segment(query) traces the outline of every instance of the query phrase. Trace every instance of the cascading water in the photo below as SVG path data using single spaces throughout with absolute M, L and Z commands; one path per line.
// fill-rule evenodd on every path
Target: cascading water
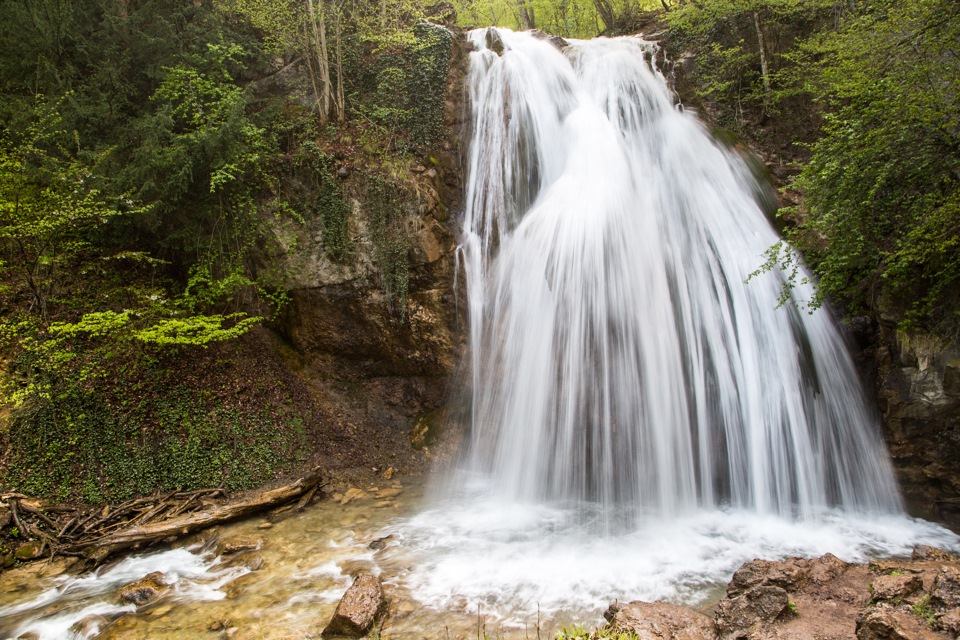
M 459 263 L 469 294 L 471 428 L 465 456 L 457 470 L 439 479 L 446 486 L 419 513 L 394 518 L 368 505 L 322 503 L 265 529 L 253 521 L 233 525 L 233 533 L 267 538 L 253 581 L 233 582 L 249 569 L 213 556 L 209 546 L 130 558 L 96 575 L 43 579 L 27 590 L 0 588 L 0 637 L 93 638 L 118 615 L 116 637 L 180 638 L 198 629 L 232 624 L 262 638 L 306 637 L 321 605 L 325 623 L 356 570 L 382 573 L 395 608 L 387 633 L 392 638 L 467 637 L 489 631 L 498 638 L 529 638 L 565 622 L 594 625 L 611 601 L 670 599 L 696 605 L 717 595 L 738 565 L 751 559 L 834 554 L 848 561 L 905 554 L 917 543 L 960 549 L 957 537 L 943 528 L 903 516 L 889 465 L 842 340 L 827 313 L 776 307 L 781 282 L 772 274 L 744 283 L 776 236 L 752 198 L 755 183 L 736 156 L 716 146 L 695 119 L 675 109 L 664 79 L 652 64 L 655 46 L 635 38 L 572 43 L 563 52 L 529 34 L 487 29 L 470 34 L 475 47 L 469 80 L 473 113 L 466 209 Z M 159 568 L 173 584 L 170 593 L 137 613 L 115 601 L 118 585 Z M 503 45 L 500 54 L 487 44 L 487 37 Z
M 638 512 L 663 515 L 722 505 L 805 519 L 835 505 L 849 511 L 898 511 L 897 491 L 872 413 L 868 410 L 842 339 L 826 311 L 811 314 L 776 305 L 782 281 L 772 274 L 745 282 L 778 238 L 755 201 L 753 180 L 740 159 L 717 146 L 696 119 L 676 109 L 663 76 L 651 65 L 655 45 L 636 38 L 575 42 L 563 52 L 528 33 L 476 30 L 470 78 L 473 129 L 461 254 L 469 293 L 473 398 L 468 468 L 489 475 L 497 491 L 514 500 L 583 500 L 598 505 L 602 514 Z M 502 55 L 487 46 L 488 38 L 502 42 Z M 811 293 L 799 284 L 800 297 Z
M 465 212 L 457 265 L 468 294 L 470 426 L 465 455 L 455 470 L 443 476 L 433 506 L 392 529 L 415 558 L 402 581 L 416 598 L 438 609 L 486 610 L 520 626 L 544 611 L 596 612 L 615 599 L 702 601 L 745 560 L 832 552 L 850 561 L 907 552 L 914 543 L 933 535 L 940 544 L 954 544 L 950 533 L 904 517 L 876 418 L 868 408 L 842 337 L 826 309 L 810 313 L 777 304 L 783 281 L 775 272 L 746 281 L 778 238 L 753 197 L 758 185 L 739 156 L 718 146 L 694 118 L 675 107 L 665 79 L 655 66 L 656 46 L 637 38 L 578 40 L 561 49 L 533 34 L 491 29 L 473 31 L 469 88 L 472 111 Z M 811 295 L 808 285 L 796 283 L 798 300 Z

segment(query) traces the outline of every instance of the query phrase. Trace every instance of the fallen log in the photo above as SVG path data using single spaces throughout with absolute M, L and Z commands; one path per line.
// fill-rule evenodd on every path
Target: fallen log
M 65 547 L 62 551 L 71 554 L 82 554 L 97 564 L 118 551 L 135 546 L 140 546 L 167 539 L 181 537 L 209 527 L 244 517 L 285 504 L 315 490 L 320 485 L 321 473 L 318 469 L 293 483 L 245 498 L 212 506 L 207 509 L 188 513 L 162 520 L 131 527 L 94 538 L 83 540 Z

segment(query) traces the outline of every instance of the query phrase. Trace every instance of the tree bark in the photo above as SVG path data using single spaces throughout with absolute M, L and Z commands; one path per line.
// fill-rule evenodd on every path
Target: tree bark
M 760 55 L 762 77 L 765 94 L 769 96 L 771 92 L 771 82 L 769 74 L 768 61 L 767 57 L 765 39 L 759 12 L 755 11 L 753 14 L 757 36 Z

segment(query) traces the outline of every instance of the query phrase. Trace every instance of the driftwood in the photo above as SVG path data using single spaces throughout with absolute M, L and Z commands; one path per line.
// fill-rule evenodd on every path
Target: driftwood
M 62 506 L 46 507 L 22 494 L 0 494 L 0 506 L 8 505 L 21 538 L 33 538 L 43 541 L 42 549 L 49 549 L 50 555 L 79 556 L 97 564 L 118 551 L 173 539 L 213 526 L 281 506 L 296 500 L 298 511 L 307 505 L 321 487 L 321 473 L 318 469 L 291 484 L 240 498 L 216 502 L 215 498 L 225 496 L 222 489 L 209 489 L 137 498 L 115 506 L 81 508 Z

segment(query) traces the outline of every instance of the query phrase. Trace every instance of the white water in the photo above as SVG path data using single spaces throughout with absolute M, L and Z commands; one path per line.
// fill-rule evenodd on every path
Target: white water
M 717 145 L 694 117 L 676 108 L 664 78 L 653 65 L 655 45 L 636 38 L 574 42 L 562 52 L 527 32 L 475 30 L 469 82 L 472 114 L 466 201 L 458 268 L 466 281 L 469 307 L 471 416 L 466 454 L 456 470 L 443 478 L 436 504 L 393 529 L 417 560 L 402 579 L 415 597 L 438 610 L 486 610 L 515 625 L 528 624 L 536 612 L 598 612 L 615 599 L 671 600 L 696 604 L 712 597 L 741 563 L 757 557 L 818 556 L 829 551 L 848 561 L 908 553 L 914 543 L 954 546 L 957 538 L 937 526 L 904 517 L 876 415 L 868 406 L 842 337 L 827 310 L 810 314 L 777 304 L 782 276 L 773 273 L 745 282 L 778 238 L 753 197 L 758 187 L 740 158 Z M 490 37 L 502 41 L 502 55 L 487 46 Z M 799 283 L 796 296 L 809 299 L 810 289 Z
M 739 158 L 717 146 L 696 119 L 675 108 L 663 76 L 649 64 L 654 45 L 635 38 L 576 42 L 564 53 L 529 34 L 498 31 L 506 49 L 502 57 L 485 46 L 485 31 L 476 31 L 469 78 L 473 127 L 461 254 L 469 297 L 472 411 L 468 469 L 488 476 L 499 496 L 524 500 L 586 500 L 600 506 L 605 527 L 632 526 L 650 514 L 666 516 L 722 506 L 808 520 L 826 508 L 896 514 L 901 507 L 875 415 L 868 409 L 845 345 L 828 312 L 804 313 L 790 306 L 777 308 L 780 277 L 772 274 L 745 283 L 777 238 L 754 199 L 754 181 Z M 797 295 L 810 297 L 802 284 Z
M 939 526 L 903 516 L 884 449 L 841 338 L 828 315 L 775 308 L 779 283 L 774 275 L 743 283 L 776 237 L 752 198 L 753 180 L 738 159 L 714 145 L 695 119 L 675 109 L 663 79 L 648 63 L 653 45 L 634 39 L 577 42 L 564 54 L 531 36 L 502 31 L 503 57 L 485 48 L 483 31 L 470 35 L 477 46 L 469 80 L 474 111 L 466 213 L 459 257 L 469 293 L 472 417 L 468 449 L 458 471 L 442 478 L 442 494 L 417 514 L 393 518 L 369 505 L 323 503 L 263 531 L 252 522 L 235 525 L 243 534 L 265 537 L 266 566 L 228 596 L 224 585 L 247 570 L 226 568 L 209 555 L 178 550 L 130 558 L 99 574 L 48 579 L 19 597 L 0 591 L 0 638 L 32 631 L 43 639 L 90 638 L 130 609 L 117 603 L 116 588 L 157 569 L 176 585 L 172 594 L 124 619 L 133 623 L 115 637 L 190 638 L 214 620 L 230 619 L 247 637 L 284 639 L 316 636 L 358 567 L 382 575 L 394 603 L 407 606 L 387 623 L 392 639 L 474 636 L 479 613 L 488 632 L 499 637 L 533 637 L 538 620 L 547 631 L 563 623 L 600 624 L 600 612 L 612 601 L 664 599 L 698 605 L 717 595 L 738 565 L 756 557 L 818 556 L 829 551 L 847 561 L 908 554 L 914 543 L 959 549 L 957 536 Z M 384 551 L 371 552 L 368 542 L 389 534 L 396 536 Z

